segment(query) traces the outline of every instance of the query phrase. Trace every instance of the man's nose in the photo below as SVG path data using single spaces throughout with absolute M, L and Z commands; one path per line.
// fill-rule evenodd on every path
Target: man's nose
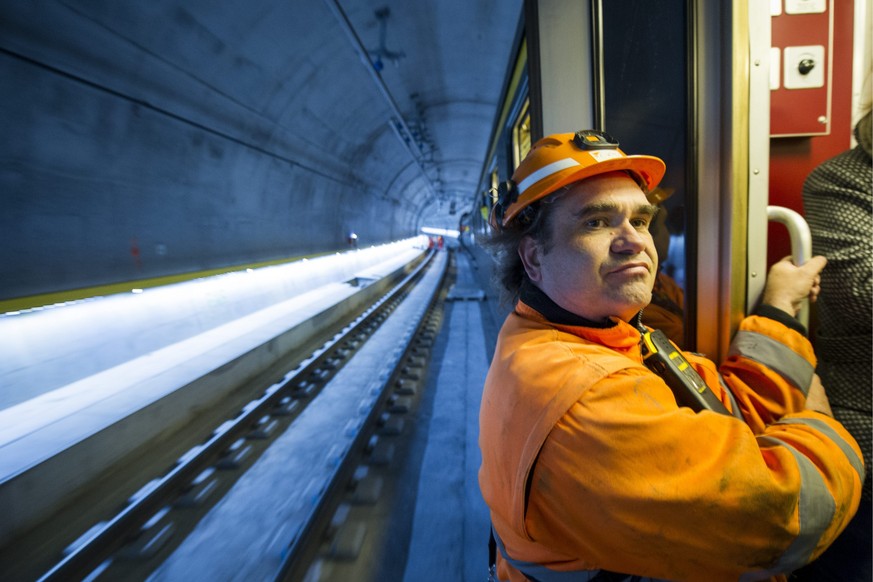
M 637 254 L 641 252 L 645 249 L 647 240 L 645 232 L 637 229 L 627 220 L 622 223 L 615 233 L 612 243 L 612 248 L 613 252 L 625 254 Z

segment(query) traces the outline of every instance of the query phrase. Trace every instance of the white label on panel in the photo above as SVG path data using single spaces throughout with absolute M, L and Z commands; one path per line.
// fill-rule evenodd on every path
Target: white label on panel
M 784 47 L 784 69 L 783 82 L 786 89 L 795 89 L 816 88 L 824 86 L 825 52 L 824 46 L 820 45 Z
M 771 16 L 777 16 L 781 15 L 782 11 L 782 0 L 770 0 L 770 10 Z
M 826 12 L 826 0 L 785 0 L 785 10 L 786 14 L 798 14 L 821 13 Z

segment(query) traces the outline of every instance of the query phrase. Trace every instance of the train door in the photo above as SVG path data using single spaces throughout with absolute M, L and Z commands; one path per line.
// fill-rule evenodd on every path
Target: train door
M 769 45 L 769 7 L 767 3 L 742 1 L 664 0 L 655 3 L 644 0 L 528 0 L 524 8 L 529 56 L 532 137 L 583 127 L 603 129 L 618 139 L 626 152 L 655 154 L 664 159 L 668 168 L 661 191 L 666 218 L 666 243 L 661 250 L 662 272 L 682 290 L 680 307 L 684 323 L 684 347 L 721 359 L 740 320 L 760 294 L 765 272 L 768 147 L 767 112 L 767 53 Z

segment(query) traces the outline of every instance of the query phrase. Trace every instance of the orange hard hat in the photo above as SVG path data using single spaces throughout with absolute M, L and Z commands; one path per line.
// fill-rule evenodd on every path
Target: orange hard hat
M 509 183 L 503 183 L 498 191 L 498 199 L 492 211 L 490 222 L 494 228 L 507 226 L 524 208 L 567 185 L 596 175 L 614 171 L 628 171 L 634 176 L 648 195 L 658 185 L 667 168 L 660 158 L 644 155 L 627 155 L 618 148 L 618 142 L 605 132 L 593 130 L 583 130 L 572 133 L 553 134 L 537 141 L 524 159 L 516 169 Z

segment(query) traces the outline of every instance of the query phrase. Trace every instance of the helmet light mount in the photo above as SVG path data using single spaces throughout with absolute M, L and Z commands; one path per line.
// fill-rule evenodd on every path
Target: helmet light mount
M 582 150 L 608 149 L 617 149 L 621 144 L 609 134 L 601 131 L 588 129 L 575 132 L 573 139 L 573 143 Z
M 509 179 L 498 184 L 496 195 L 496 199 L 493 207 L 490 219 L 493 228 L 503 223 L 505 211 L 518 200 L 518 188 L 513 180 Z

